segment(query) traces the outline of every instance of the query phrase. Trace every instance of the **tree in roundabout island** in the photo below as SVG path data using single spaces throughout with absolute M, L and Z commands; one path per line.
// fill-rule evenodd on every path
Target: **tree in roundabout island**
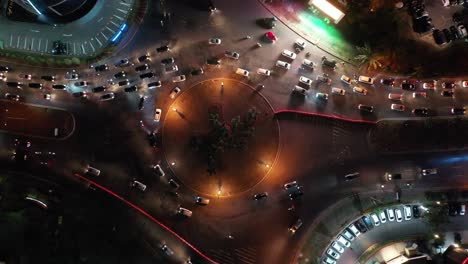
M 257 110 L 254 108 L 250 108 L 242 117 L 239 115 L 232 118 L 229 123 L 222 119 L 222 108 L 218 105 L 214 105 L 208 109 L 208 120 L 210 129 L 208 133 L 201 135 L 196 135 L 192 136 L 190 144 L 193 151 L 194 151 L 201 155 L 206 164 L 209 175 L 216 174 L 216 165 L 221 157 L 221 154 L 227 149 L 235 149 L 244 151 L 248 149 L 248 140 L 255 135 L 255 124 L 257 117 Z

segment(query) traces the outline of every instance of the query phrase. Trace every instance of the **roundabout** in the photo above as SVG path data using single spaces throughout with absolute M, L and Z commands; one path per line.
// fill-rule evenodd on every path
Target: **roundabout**
M 273 165 L 278 151 L 279 142 L 279 127 L 277 121 L 273 119 L 274 112 L 266 99 L 250 86 L 242 82 L 231 79 L 211 79 L 196 84 L 187 90 L 174 100 L 167 112 L 162 129 L 163 146 L 167 162 L 177 177 L 187 186 L 197 192 L 212 197 L 232 196 L 247 191 L 265 178 Z M 213 111 L 217 113 L 217 118 L 228 138 L 219 139 L 211 123 Z M 235 122 L 248 123 L 249 113 L 254 113 L 254 119 L 249 127 L 250 132 L 235 130 Z M 210 148 L 221 141 L 221 146 L 217 145 L 217 152 L 213 154 Z

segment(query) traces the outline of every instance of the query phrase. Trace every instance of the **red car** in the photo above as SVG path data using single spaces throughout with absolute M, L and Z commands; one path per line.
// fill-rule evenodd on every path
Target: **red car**
M 277 37 L 276 36 L 273 32 L 269 31 L 271 32 L 267 32 L 265 35 L 265 37 L 273 43 L 277 41 Z

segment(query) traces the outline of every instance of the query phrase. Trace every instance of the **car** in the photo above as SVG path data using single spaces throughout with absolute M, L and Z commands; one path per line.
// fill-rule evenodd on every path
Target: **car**
M 94 87 L 91 89 L 93 93 L 97 93 L 106 91 L 107 88 L 104 86 L 96 86 L 98 87 Z
M 222 41 L 221 40 L 220 38 L 211 38 L 208 40 L 208 44 L 213 45 L 220 45 Z
M 428 90 L 435 90 L 436 86 L 436 81 L 431 81 L 433 82 L 423 82 L 423 86 L 422 84 L 423 89 Z
M 450 89 L 445 89 L 447 90 L 443 90 L 441 93 L 442 96 L 447 97 L 452 97 L 453 99 L 454 95 L 454 91 Z
M 66 72 L 65 77 L 66 80 L 78 80 L 79 78 L 79 74 L 75 72 L 77 71 L 74 70 L 70 72 Z
M 32 79 L 32 75 L 30 74 L 20 74 L 19 77 L 20 78 L 27 80 L 31 80 Z
M 298 187 L 299 186 L 297 182 L 298 181 L 294 181 L 286 183 L 283 186 L 285 190 L 289 190 L 289 189 Z
M 253 199 L 255 200 L 259 200 L 266 199 L 268 197 L 268 193 L 266 192 L 261 192 L 263 193 L 258 193 L 253 195 Z
M 198 196 L 196 197 L 195 198 L 195 203 L 199 205 L 208 205 L 210 201 L 208 198 L 200 197 L 202 196 Z
M 355 238 L 355 236 L 349 231 L 345 229 L 345 230 L 340 234 L 344 237 L 349 241 L 353 241 Z
M 120 86 L 126 86 L 130 84 L 130 81 L 127 79 L 123 80 L 118 82 L 118 86 L 122 87 Z
M 274 29 L 272 28 L 276 27 L 276 23 L 277 19 L 276 17 L 269 17 L 267 18 L 263 18 L 261 21 L 261 23 L 265 28 L 270 29 Z
M 416 85 L 413 83 L 409 81 L 406 81 L 406 80 L 401 83 L 400 88 L 404 90 L 412 90 L 412 91 L 416 90 Z
M 436 175 L 438 172 L 437 168 L 429 168 L 427 169 L 423 169 L 422 168 L 421 173 L 423 176 L 432 175 Z
M 154 121 L 159 122 L 162 114 L 162 110 L 160 108 L 156 108 L 155 110 Z
M 51 82 L 55 82 L 55 79 L 56 77 L 52 75 L 44 75 L 39 78 L 42 80 Z
M 448 215 L 451 216 L 456 216 L 458 215 L 458 211 L 459 207 L 458 203 L 453 202 L 449 202 L 448 205 Z
M 161 249 L 167 256 L 171 256 L 175 253 L 165 244 L 164 243 L 161 247 Z
M 157 48 L 156 47 L 156 51 L 159 53 L 170 51 L 170 47 L 168 45 L 164 45 L 162 46 L 161 46 Z
M 144 54 L 146 55 L 143 55 L 137 58 L 138 62 L 142 63 L 140 62 L 150 61 L 151 59 L 149 54 Z
M 175 87 L 175 89 L 174 87 L 170 94 L 170 98 L 172 99 L 176 99 L 174 98 L 180 93 L 181 89 L 179 87 Z
M 246 70 L 241 68 L 237 68 L 235 72 L 236 74 L 246 77 L 250 76 L 249 75 L 249 71 Z
M 402 215 L 401 209 L 395 209 L 395 214 L 397 222 L 402 222 L 403 218 L 403 213 Z
M 207 60 L 207 64 L 212 65 L 220 65 L 221 63 L 220 59 L 215 57 L 211 57 L 213 58 L 208 58 Z
M 363 95 L 367 95 L 368 91 L 366 89 L 359 87 L 358 88 L 357 86 L 353 88 L 353 92 L 358 93 Z
M 442 30 L 442 32 L 445 36 L 447 43 L 452 42 L 450 41 L 454 40 L 454 38 L 451 32 L 446 28 Z
M 460 33 L 461 37 L 462 38 L 467 36 L 468 34 L 466 28 L 463 24 L 459 24 L 457 28 Z
M 357 108 L 362 112 L 373 113 L 374 109 L 374 107 L 372 106 L 361 104 L 359 104 Z
M 307 59 L 304 59 L 302 65 L 303 65 L 311 69 L 314 69 L 316 66 L 317 65 L 313 62 Z
M 342 75 L 340 79 L 340 80 L 349 85 L 352 83 L 352 79 L 349 77 L 345 75 Z
M 147 64 L 142 64 L 144 65 L 140 65 L 136 67 L 135 66 L 135 71 L 138 72 L 145 71 L 149 69 L 149 65 Z
M 412 211 L 411 206 L 407 205 L 406 204 L 403 208 L 404 218 L 406 220 L 411 220 L 412 216 Z
M 329 257 L 325 257 L 323 263 L 326 264 L 336 264 L 336 260 L 333 259 Z
M 328 75 L 324 74 L 322 75 L 320 75 L 316 76 L 316 80 L 319 82 L 321 82 L 325 83 L 329 85 L 331 84 L 331 80 L 328 76 L 327 78 Z
M 20 96 L 16 94 L 5 93 L 4 97 L 9 100 L 15 101 L 19 101 L 20 100 Z
M 178 66 L 176 65 L 171 65 L 164 67 L 164 73 L 166 73 L 166 74 L 178 71 Z
M 419 206 L 417 205 L 413 205 L 412 208 L 412 213 L 415 219 L 416 218 L 420 218 L 421 214 L 420 213 Z
M 0 81 L 5 81 L 3 82 L 7 81 L 7 77 L 6 77 L 5 73 L 0 72 Z
M 284 49 L 281 54 L 282 55 L 290 59 L 294 60 L 296 58 L 296 54 L 293 52 L 286 49 Z
M 0 65 L 0 72 L 7 73 L 12 70 L 11 69 L 11 68 L 7 66 L 3 65 Z
M 168 182 L 168 183 L 173 189 L 177 189 L 181 186 L 173 179 L 169 179 Z
M 24 85 L 20 82 L 6 82 L 6 86 L 10 87 L 19 88 L 20 88 Z
M 340 258 L 340 254 L 334 250 L 330 248 L 329 248 L 326 253 L 331 257 L 337 260 Z
M 117 72 L 115 75 L 114 73 L 114 76 L 116 79 L 121 79 L 126 77 L 127 75 L 128 74 L 124 71 L 119 71 L 121 72 Z
M 295 43 L 294 44 L 302 50 L 304 50 L 307 45 L 308 44 L 304 41 L 306 40 L 300 39 L 296 39 Z
M 136 180 L 133 180 L 132 184 L 131 185 L 132 187 L 136 187 L 138 189 L 143 192 L 146 190 L 147 186 L 141 182 Z
M 161 64 L 166 64 L 164 65 L 172 64 L 176 61 L 175 60 L 173 57 L 167 57 L 169 58 L 165 58 L 161 60 Z
M 140 96 L 140 99 L 138 105 L 138 110 L 140 110 L 140 111 L 144 109 L 144 105 L 146 97 L 147 96 Z
M 427 97 L 427 93 L 425 92 L 413 92 L 413 98 L 421 97 L 425 98 Z
M 454 26 L 450 26 L 449 29 L 455 41 L 456 40 L 461 38 L 461 35 L 458 29 Z
M 307 96 L 306 95 L 307 90 L 306 89 L 296 85 L 292 90 L 292 94 L 303 96 Z
M 80 82 L 75 82 L 75 83 L 74 85 L 78 87 L 84 87 L 88 86 L 89 83 L 86 81 L 78 81 Z
M 327 93 L 323 93 L 320 92 L 316 93 L 316 97 L 315 95 L 316 99 L 318 99 L 323 101 L 327 101 L 328 99 L 328 95 Z
M 155 81 L 157 82 L 152 82 L 147 84 L 148 89 L 152 89 L 161 87 L 162 86 L 161 81 Z
M 338 235 L 337 239 L 336 241 L 340 243 L 342 245 L 346 247 L 350 247 L 351 243 L 347 240 L 341 235 Z
M 278 67 L 283 68 L 287 70 L 289 70 L 291 68 L 291 64 L 280 60 L 277 60 L 275 65 Z
M 382 224 L 385 223 L 386 223 L 387 219 L 386 216 L 385 211 L 380 211 L 379 214 L 379 219 Z
M 402 178 L 402 174 L 400 173 L 387 173 L 385 174 L 387 181 L 397 180 L 401 180 Z
M 28 87 L 38 89 L 42 89 L 43 85 L 42 83 L 30 83 L 29 82 Z
M 401 104 L 391 104 L 391 110 L 398 111 L 405 111 L 405 106 Z
M 52 88 L 55 90 L 65 90 L 67 87 L 67 85 L 61 84 L 54 84 L 53 86 L 52 84 Z
M 380 225 L 380 221 L 378 217 L 375 213 L 371 213 L 373 214 L 370 214 L 370 219 L 371 217 L 374 226 L 378 226 Z
M 348 227 L 348 228 L 352 233 L 355 237 L 358 237 L 361 233 L 356 227 L 354 224 L 350 224 Z
M 152 166 L 153 169 L 156 175 L 156 176 L 161 177 L 165 176 L 165 172 L 164 172 L 159 164 L 155 164 L 157 165 Z
M 87 93 L 83 91 L 81 92 L 76 92 L 72 93 L 73 96 L 79 98 L 85 98 L 87 97 Z
M 100 170 L 93 167 L 89 165 L 88 165 L 85 171 L 86 174 L 95 176 L 99 176 L 101 172 Z
M 395 220 L 395 216 L 394 211 L 392 208 L 387 208 L 386 211 L 388 218 L 389 221 L 392 222 Z
M 300 76 L 299 81 L 300 82 L 308 86 L 309 88 L 312 83 L 312 80 L 306 77 L 302 76 Z
M 185 217 L 190 218 L 192 215 L 192 211 L 189 210 L 185 208 L 181 207 L 179 207 L 177 213 L 178 214 Z
M 117 67 L 126 67 L 131 65 L 130 60 L 128 58 L 124 58 L 118 61 L 114 64 Z
M 402 97 L 402 94 L 390 93 L 388 95 L 388 99 L 396 101 L 401 101 Z
M 412 112 L 414 115 L 421 116 L 428 116 L 429 114 L 429 109 L 427 108 L 416 108 L 412 110 Z
M 362 218 L 357 220 L 354 223 L 355 227 L 362 233 L 366 233 L 368 230 L 365 223 Z
M 186 76 L 184 75 L 179 75 L 174 77 L 173 76 L 172 81 L 176 83 L 177 82 L 182 82 L 186 80 Z
M 325 56 L 323 56 L 322 59 L 322 66 L 325 66 L 333 69 L 334 71 L 336 68 L 337 62 L 334 60 L 330 60 Z
M 381 84 L 386 86 L 393 87 L 395 83 L 395 82 L 394 78 L 383 78 L 385 79 L 381 79 Z
M 278 40 L 277 36 L 272 32 L 270 31 L 266 33 L 265 34 L 265 40 L 266 40 L 272 43 L 274 43 Z
M 109 69 L 108 65 L 106 64 L 101 64 L 103 65 L 93 66 L 95 67 L 91 66 L 91 68 L 94 68 L 96 72 L 101 72 L 108 71 Z
M 468 81 L 464 80 L 466 81 L 462 81 L 461 83 L 463 88 L 467 88 L 468 86 Z
M 451 89 L 455 88 L 456 85 L 455 82 L 444 81 L 446 82 L 442 82 L 442 88 L 447 89 Z
M 236 52 L 232 51 L 226 51 L 225 54 L 226 57 L 237 60 L 240 58 L 240 54 Z
M 297 189 L 289 194 L 290 201 L 291 200 L 295 200 L 301 197 L 305 193 L 300 189 L 302 188 L 297 188 Z
M 261 68 L 258 68 L 257 73 L 257 74 L 266 76 L 270 76 L 271 72 L 270 70 Z
M 289 232 L 292 232 L 290 233 L 295 234 L 297 231 L 302 225 L 303 224 L 301 219 L 297 219 L 297 221 L 289 228 Z
M 124 88 L 124 92 L 128 93 L 135 92 L 139 89 L 138 88 L 136 85 L 131 85 L 133 86 L 126 87 Z
M 360 176 L 359 172 L 355 172 L 353 173 L 347 174 L 344 176 L 345 180 L 346 181 L 350 181 L 355 179 L 359 177 Z
M 344 89 L 333 87 L 332 90 L 332 94 L 341 95 L 345 95 L 346 91 Z
M 154 77 L 155 76 L 153 72 L 146 72 L 148 73 L 144 73 L 140 75 L 140 79 L 150 79 Z
M 106 101 L 111 100 L 115 98 L 115 94 L 111 92 L 112 93 L 108 93 L 100 96 L 100 100 L 102 101 Z
M 359 76 L 358 79 L 359 82 L 369 84 L 373 85 L 372 84 L 374 83 L 374 79 L 370 77 L 366 76 Z
M 201 67 L 196 69 L 195 69 L 191 71 L 191 75 L 194 76 L 203 75 L 204 73 L 203 67 L 202 69 Z
M 453 107 L 450 112 L 452 113 L 450 114 L 457 115 L 464 115 L 466 111 L 466 108 L 464 107 Z
M 344 248 L 341 246 L 340 246 L 336 241 L 332 243 L 331 246 L 333 249 L 340 253 L 343 253 L 344 252 Z
M 108 85 L 112 86 L 116 85 L 116 82 L 112 79 L 108 79 L 107 82 Z

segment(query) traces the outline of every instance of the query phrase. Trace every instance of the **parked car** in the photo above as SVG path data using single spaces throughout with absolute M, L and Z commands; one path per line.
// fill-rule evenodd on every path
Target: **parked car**
M 304 59 L 303 63 L 301 64 L 311 69 L 315 68 L 316 66 L 317 65 L 313 62 L 307 59 Z
M 429 90 L 435 90 L 436 86 L 436 81 L 431 81 L 433 82 L 424 82 L 422 86 L 424 88 L 422 89 Z
M 20 96 L 16 94 L 5 93 L 5 95 L 4 95 L 6 99 L 14 101 L 18 101 L 20 100 Z
M 138 62 L 142 63 L 140 62 L 150 61 L 151 59 L 150 55 L 148 52 L 147 54 L 140 56 L 137 58 Z
M 192 211 L 189 210 L 185 208 L 181 207 L 180 206 L 177 212 L 179 215 L 189 218 L 192 216 Z
M 146 72 L 148 73 L 144 73 L 139 76 L 140 78 L 140 79 L 144 80 L 145 79 L 150 79 L 154 77 L 155 76 L 153 72 Z
M 164 73 L 167 74 L 178 71 L 178 66 L 176 65 L 168 65 L 170 66 L 165 66 L 164 69 Z
M 351 232 L 346 229 L 340 234 L 347 239 L 347 240 L 352 242 L 353 241 L 355 237 Z
M 277 18 L 275 17 L 267 17 L 269 18 L 264 18 L 261 20 L 261 24 L 267 29 L 272 29 L 277 26 L 276 25 Z
M 140 96 L 139 102 L 138 105 L 138 110 L 140 110 L 140 111 L 144 109 L 144 105 L 146 97 L 147 96 Z
M 270 76 L 271 72 L 270 70 L 261 68 L 258 68 L 257 73 L 258 74 L 266 76 Z
M 142 64 L 144 65 L 140 65 L 136 67 L 135 66 L 135 71 L 138 72 L 145 71 L 149 69 L 149 65 L 147 64 Z
M 191 71 L 191 75 L 194 76 L 196 76 L 204 74 L 204 72 L 203 68 L 199 67 L 201 68 L 194 69 Z
M 374 107 L 372 106 L 361 104 L 359 104 L 357 108 L 359 108 L 357 109 L 363 112 L 372 113 L 373 113 L 374 109 Z
M 368 91 L 366 89 L 359 87 L 354 87 L 353 90 L 353 92 L 358 93 L 363 95 L 367 95 Z
M 300 76 L 299 81 L 300 82 L 306 85 L 308 86 L 306 87 L 310 87 L 311 83 L 312 85 L 312 80 L 306 77 L 302 76 Z
M 412 217 L 412 211 L 411 206 L 407 205 L 406 204 L 403 208 L 403 212 L 405 220 L 410 220 Z
M 413 98 L 417 98 L 420 97 L 425 98 L 427 97 L 427 93 L 425 92 L 413 92 Z
M 138 89 L 139 88 L 135 85 L 131 85 L 133 86 L 126 87 L 124 88 L 124 92 L 129 93 L 136 92 Z
M 416 108 L 412 110 L 412 112 L 414 115 L 421 116 L 428 116 L 429 114 L 429 109 L 427 108 Z
M 107 64 L 101 64 L 103 65 L 99 65 L 95 66 L 91 65 L 91 68 L 94 68 L 96 72 L 99 72 L 97 73 L 107 71 L 109 70 L 109 68 Z
M 276 65 L 278 67 L 283 68 L 287 70 L 289 70 L 291 68 L 291 64 L 280 60 L 277 60 Z
M 167 57 L 169 58 L 165 58 L 161 60 L 161 64 L 166 64 L 164 65 L 172 64 L 176 61 L 175 60 L 173 57 Z
M 161 87 L 162 83 L 161 85 L 161 81 L 158 81 L 154 82 L 148 83 L 147 87 L 149 88 L 147 89 L 152 89 Z
M 352 79 L 349 77 L 345 75 L 342 75 L 340 79 L 340 80 L 349 85 L 352 83 Z
M 42 89 L 43 85 L 42 83 L 30 83 L 27 85 L 31 88 L 40 89 Z
M 464 107 L 455 107 L 451 108 L 451 114 L 456 115 L 464 115 L 466 111 L 466 108 Z
M 462 86 L 463 88 L 467 88 L 468 86 L 468 81 L 466 80 L 464 81 L 462 81 Z
M 20 73 L 19 78 L 27 80 L 31 80 L 32 79 L 32 75 L 30 74 L 21 74 Z
M 298 47 L 302 50 L 304 50 L 307 45 L 308 44 L 304 41 L 306 40 L 300 39 L 296 39 L 295 44 Z
M 344 252 L 344 248 L 339 244 L 336 241 L 332 243 L 331 246 L 334 250 L 340 253 L 343 253 Z
M 86 81 L 78 81 L 80 82 L 75 82 L 75 86 L 80 87 L 84 87 L 88 86 L 89 83 Z
M 132 187 L 134 187 L 138 189 L 143 192 L 146 190 L 147 186 L 141 182 L 136 180 L 135 179 L 132 183 Z
M 131 64 L 128 58 L 124 58 L 118 61 L 114 64 L 117 67 L 126 67 L 131 65 Z
M 168 256 L 171 256 L 175 253 L 165 244 L 164 243 L 161 247 L 161 249 L 164 253 L 165 254 Z
M 202 196 L 197 196 L 195 199 L 195 203 L 199 205 L 208 205 L 210 201 L 208 198 L 200 197 Z
M 412 90 L 412 91 L 416 90 L 416 86 L 414 82 L 406 80 L 404 80 L 401 84 L 401 89 L 406 90 Z
M 156 51 L 159 53 L 170 51 L 170 47 L 168 45 L 164 45 L 162 46 L 161 46 L 157 48 L 156 47 Z
M 241 68 L 237 68 L 235 72 L 236 74 L 246 77 L 250 76 L 249 75 L 249 71 L 246 70 Z
M 352 231 L 350 232 L 355 236 L 353 237 L 358 237 L 361 233 L 356 227 L 354 224 L 350 224 L 348 227 L 348 230 Z
M 130 84 L 130 82 L 127 78 L 126 80 L 123 80 L 118 82 L 118 86 L 123 87 L 121 86 L 126 86 Z
M 52 84 L 52 88 L 55 90 L 65 90 L 67 87 L 67 85 L 61 84 L 54 84 L 53 86 Z
M 328 95 L 327 93 L 323 93 L 319 92 L 317 93 L 316 94 L 316 99 L 324 101 L 327 101 L 328 99 Z
M 211 38 L 208 40 L 208 44 L 213 45 L 220 45 L 221 43 L 221 39 L 219 38 Z
M 322 66 L 325 66 L 333 69 L 334 71 L 336 68 L 336 64 L 338 63 L 334 60 L 328 60 L 326 56 L 323 56 L 322 59 Z
M 392 78 L 383 78 L 385 79 L 381 79 L 381 84 L 391 87 L 393 87 L 395 83 L 395 80 Z
M 395 220 L 395 216 L 394 212 L 392 208 L 387 208 L 386 211 L 388 218 L 389 221 L 392 222 Z
M 106 91 L 106 87 L 104 86 L 96 86 L 98 87 L 94 87 L 91 89 L 93 93 L 97 93 Z
M 172 99 L 176 99 L 174 98 L 180 93 L 181 89 L 179 87 L 175 87 L 175 89 L 174 87 L 170 94 L 170 98 Z
M 207 60 L 207 64 L 212 65 L 220 65 L 221 63 L 220 59 L 215 57 L 211 57 L 213 58 L 208 58 Z
M 453 99 L 454 95 L 454 91 L 450 89 L 445 89 L 447 90 L 443 90 L 441 93 L 442 96 L 447 97 L 452 97 Z
M 387 220 L 386 216 L 385 211 L 380 211 L 379 213 L 379 217 L 380 221 L 383 225 L 384 222 L 385 224 Z
M 401 101 L 402 97 L 402 94 L 390 93 L 388 95 L 388 99 L 396 101 Z
M 346 91 L 344 89 L 333 87 L 332 90 L 332 94 L 341 95 L 345 95 Z
M 370 77 L 366 76 L 359 76 L 358 81 L 362 83 L 371 84 L 371 86 L 374 82 L 374 79 Z
M 40 77 L 42 78 L 41 79 L 45 81 L 54 82 L 56 77 L 52 75 L 44 75 Z
M 343 237 L 345 236 L 340 235 L 338 236 L 336 241 L 340 243 L 342 245 L 346 247 L 350 247 L 351 244 L 349 240 L 348 242 L 348 240 Z
M 286 57 L 293 60 L 296 58 L 296 54 L 293 52 L 286 49 L 284 49 L 281 54 Z
M 435 175 L 436 175 L 438 171 L 437 168 L 430 168 L 426 169 L 422 169 L 421 172 L 422 176 Z
M 412 211 L 414 218 L 420 218 L 421 214 L 420 215 L 420 210 L 418 205 L 413 205 L 412 207 Z
M 100 96 L 100 100 L 102 101 L 106 101 L 111 100 L 115 98 L 115 94 L 111 92 L 112 93 L 108 93 Z
M 403 213 L 402 215 L 401 209 L 395 209 L 395 214 L 397 222 L 402 222 L 403 218 Z
M 120 71 L 115 74 L 114 75 L 115 78 L 118 79 L 125 78 L 127 75 L 128 74 L 124 71 Z
M 225 54 L 226 57 L 237 60 L 240 58 L 240 54 L 236 52 L 232 51 L 226 51 Z
M 162 114 L 162 110 L 158 108 L 155 109 L 154 121 L 159 122 Z
M 186 76 L 184 75 L 180 75 L 173 77 L 172 81 L 175 82 L 182 82 L 186 80 Z
M 173 189 L 177 189 L 181 186 L 173 179 L 169 179 L 168 182 L 168 183 Z
M 66 80 L 78 80 L 79 78 L 79 74 L 75 72 L 77 71 L 74 70 L 70 72 L 66 72 L 65 77 Z
M 7 73 L 12 70 L 11 69 L 11 68 L 7 66 L 3 65 L 0 65 L 0 72 Z
M 344 177 L 346 181 L 350 181 L 355 179 L 359 177 L 360 176 L 359 172 L 353 172 L 355 173 L 346 174 Z
M 85 98 L 87 97 L 87 93 L 83 91 L 81 92 L 76 92 L 72 93 L 73 96 L 79 98 Z
M 267 192 L 264 192 L 260 193 L 254 194 L 253 198 L 255 199 L 253 200 L 259 200 L 266 199 L 268 197 L 268 193 Z
M 303 96 L 307 96 L 306 95 L 307 90 L 303 88 L 296 85 L 293 89 L 292 92 L 292 94 Z
M 270 31 L 266 33 L 265 34 L 264 36 L 266 41 L 273 43 L 274 43 L 278 40 L 277 36 L 272 32 Z
M 455 82 L 447 81 L 443 82 L 442 83 L 442 88 L 447 89 L 452 89 L 456 87 L 456 86 Z
M 297 231 L 302 225 L 303 224 L 301 219 L 297 219 L 297 220 L 289 229 L 289 231 L 293 234 L 295 234 Z
M 405 111 L 405 106 L 401 104 L 391 104 L 391 110 L 398 111 L 400 112 Z

